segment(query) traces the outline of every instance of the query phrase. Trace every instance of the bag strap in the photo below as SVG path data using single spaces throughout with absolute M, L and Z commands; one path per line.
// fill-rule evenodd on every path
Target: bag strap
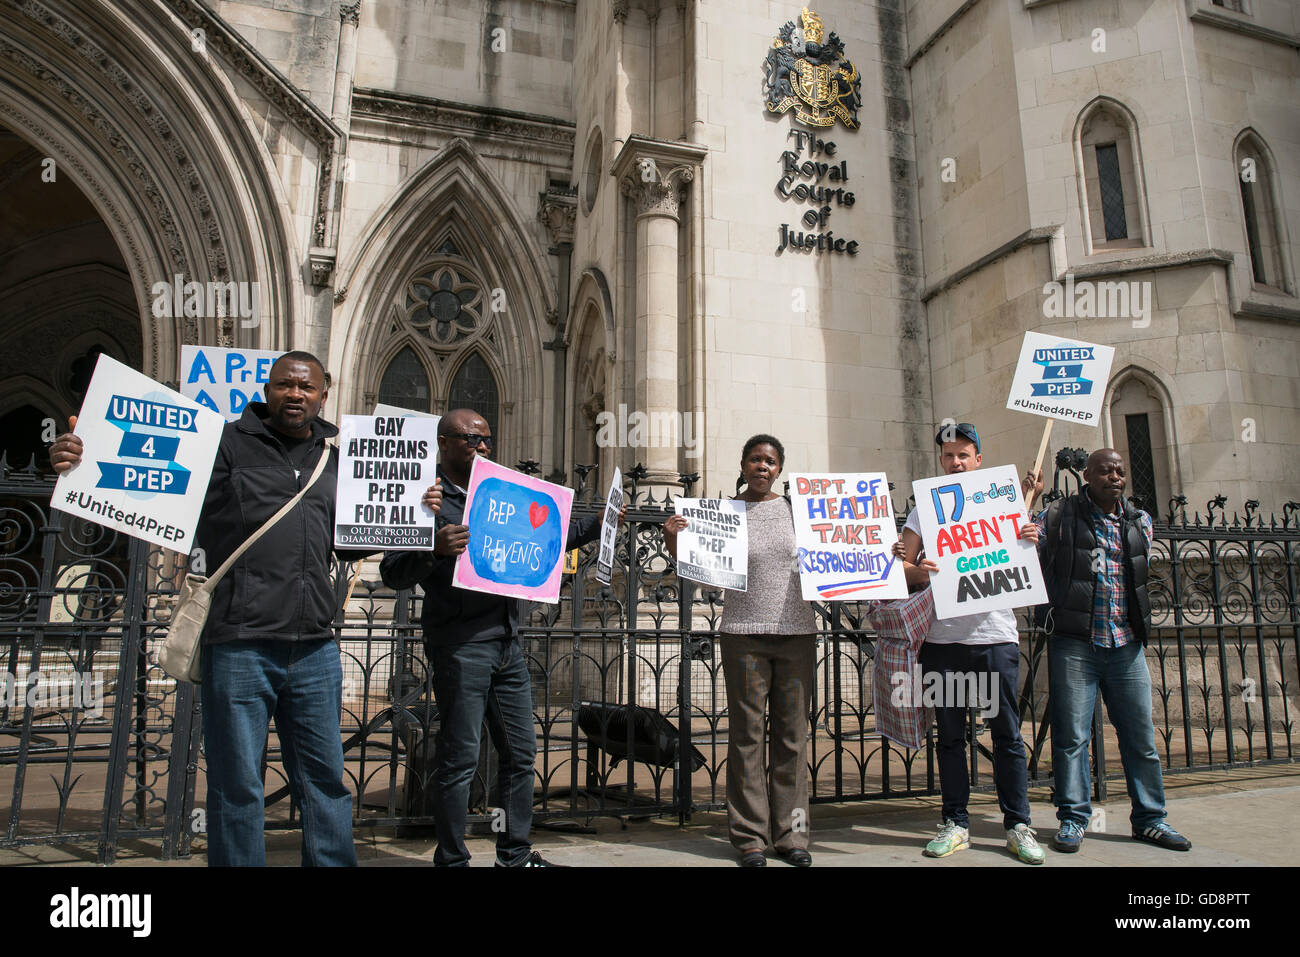
M 319 479 L 328 463 L 333 446 L 326 442 L 315 469 L 306 485 L 294 496 L 289 500 L 255 532 L 231 554 L 212 576 L 205 581 L 201 587 L 210 592 L 214 590 L 216 585 L 242 555 L 267 532 L 291 511 Z

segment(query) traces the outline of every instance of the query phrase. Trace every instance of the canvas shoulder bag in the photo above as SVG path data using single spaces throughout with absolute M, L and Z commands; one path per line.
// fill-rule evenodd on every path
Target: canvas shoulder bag
M 200 680 L 200 638 L 209 612 L 212 595 L 217 585 L 243 554 L 297 505 L 323 473 L 330 457 L 332 446 L 327 442 L 315 469 L 306 485 L 233 552 L 210 578 L 188 572 L 184 577 L 178 593 L 164 600 L 172 608 L 168 631 L 158 655 L 159 664 L 167 674 L 179 680 L 198 684 Z

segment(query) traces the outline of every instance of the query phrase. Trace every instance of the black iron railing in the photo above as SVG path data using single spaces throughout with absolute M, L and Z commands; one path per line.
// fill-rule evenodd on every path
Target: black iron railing
M 164 858 L 185 854 L 204 829 L 204 768 L 197 694 L 163 675 L 151 656 L 165 630 L 157 599 L 172 593 L 182 571 L 179 557 L 50 510 L 50 477 L 6 470 L 0 480 L 0 672 L 14 690 L 0 705 L 0 793 L 9 797 L 0 846 L 93 841 L 108 862 L 124 839 L 157 839 Z M 593 545 L 565 581 L 560 604 L 533 606 L 521 639 L 530 668 L 538 739 L 536 816 L 540 826 L 609 816 L 688 815 L 724 806 L 728 723 L 717 639 L 723 595 L 676 578 L 660 532 L 670 503 L 634 485 L 611 586 L 595 581 Z M 1300 572 L 1300 507 L 1288 502 L 1282 520 L 1259 521 L 1254 502 L 1229 521 L 1220 499 L 1188 522 L 1177 499 L 1158 526 L 1152 559 L 1153 635 L 1147 649 L 1158 742 L 1168 771 L 1294 760 L 1300 630 L 1296 585 Z M 358 827 L 408 828 L 430 826 L 429 781 L 438 716 L 419 628 L 419 594 L 384 589 L 373 565 L 337 569 L 338 635 L 344 660 L 343 743 Z M 881 738 L 876 729 L 871 672 L 875 637 L 861 605 L 835 603 L 817 607 L 820 635 L 808 754 L 814 802 L 849 801 L 936 793 L 938 782 L 931 744 L 912 752 Z M 1032 783 L 1050 784 L 1046 643 L 1025 618 L 1022 634 L 1021 709 Z M 266 755 L 268 829 L 299 825 L 272 732 Z M 92 698 L 24 698 L 33 673 L 92 675 Z M 1099 794 L 1118 770 L 1109 723 L 1098 721 L 1094 752 Z M 495 780 L 488 748 L 472 796 L 476 821 L 490 822 Z M 982 728 L 972 719 L 970 756 L 977 783 L 990 784 L 991 757 Z M 580 469 L 576 514 L 599 512 Z M 1075 479 L 1066 463 L 1053 486 Z

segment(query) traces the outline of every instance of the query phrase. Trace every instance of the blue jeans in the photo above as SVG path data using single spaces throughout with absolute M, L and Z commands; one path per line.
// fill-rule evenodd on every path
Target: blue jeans
M 1152 720 L 1150 678 L 1142 644 L 1136 641 L 1118 648 L 1104 648 L 1082 640 L 1062 637 L 1049 640 L 1049 655 L 1054 788 L 1058 819 L 1087 827 L 1091 817 L 1089 748 L 1096 695 L 1100 688 L 1109 718 L 1116 731 L 1131 808 L 1130 820 L 1135 830 L 1163 821 L 1166 815 L 1161 762 L 1156 747 Z
M 979 675 L 986 683 L 979 689 L 997 695 L 997 711 L 987 719 L 993 742 L 993 773 L 1004 829 L 1012 829 L 1019 823 L 1030 824 L 1030 808 L 1027 790 L 1026 750 L 1021 735 L 1018 694 L 1019 642 L 1005 642 L 993 644 L 927 643 L 922 646 L 918 660 L 925 673 Z M 964 827 L 969 827 L 970 780 L 967 762 L 968 711 L 974 702 L 961 701 L 934 707 L 938 735 L 937 753 L 943 802 L 942 817 Z M 975 710 L 980 714 L 993 705 L 991 701 Z
M 428 647 L 439 719 L 433 780 L 433 796 L 437 843 L 433 863 L 442 866 L 467 865 L 471 857 L 464 841 L 471 783 L 478 765 L 481 729 L 485 720 L 499 760 L 500 788 L 505 805 L 503 827 L 497 829 L 496 862 L 508 866 L 520 865 L 529 858 L 536 746 L 530 678 L 520 644 L 515 638 L 502 638 Z
M 208 866 L 265 866 L 265 803 L 262 761 L 270 722 L 273 716 L 290 787 L 302 817 L 302 865 L 307 866 L 355 866 L 357 862 L 352 837 L 352 796 L 345 783 L 340 728 L 342 673 L 339 648 L 330 638 L 311 642 L 243 641 L 203 646 L 201 696 L 207 775 Z

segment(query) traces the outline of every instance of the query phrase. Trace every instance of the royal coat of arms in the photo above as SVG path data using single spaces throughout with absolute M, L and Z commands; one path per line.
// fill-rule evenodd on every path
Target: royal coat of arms
M 850 130 L 858 128 L 857 111 L 861 103 L 859 70 L 844 56 L 844 44 L 833 31 L 824 40 L 824 24 L 819 15 L 805 7 L 801 10 L 800 22 L 789 21 L 779 31 L 765 62 L 765 87 L 767 110 L 781 115 L 793 107 L 800 121 L 812 127 L 830 127 L 838 119 Z

